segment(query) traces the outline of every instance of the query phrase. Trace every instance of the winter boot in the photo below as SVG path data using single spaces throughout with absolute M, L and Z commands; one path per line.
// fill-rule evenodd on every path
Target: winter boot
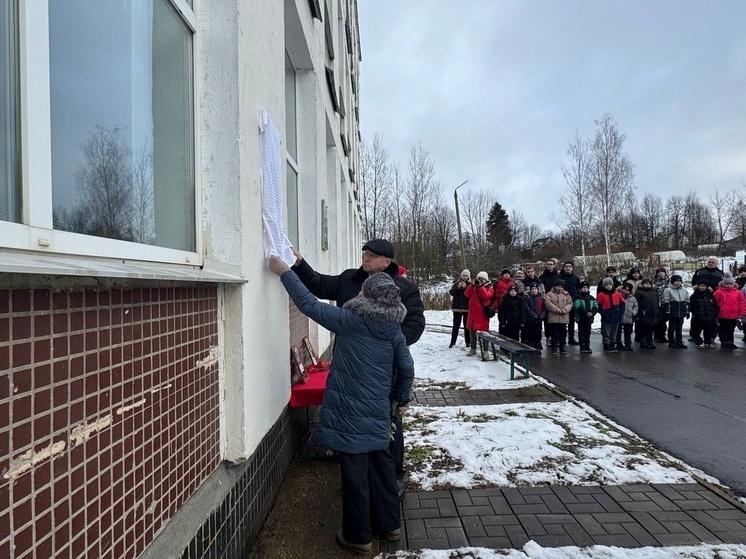
M 559 355 L 559 349 L 558 345 L 552 344 L 551 349 L 551 354 L 554 355 Z
M 682 342 L 677 342 L 676 347 L 680 349 L 687 349 L 688 347 L 687 345 Z
M 603 350 L 606 352 L 612 352 L 612 349 L 611 344 L 603 344 Z
M 561 344 L 559 350 L 560 354 L 566 354 L 568 353 L 565 344 Z
M 574 346 L 580 345 L 578 341 L 574 338 L 576 337 L 570 337 L 568 341 L 569 345 L 573 345 Z
M 677 348 L 677 344 L 674 342 L 669 342 L 668 347 L 672 349 L 676 349 Z
M 613 343 L 611 344 L 610 345 L 610 351 L 613 352 L 618 352 L 617 345 Z
M 466 355 L 468 356 L 472 356 L 476 355 L 476 349 L 474 348 L 470 348 Z

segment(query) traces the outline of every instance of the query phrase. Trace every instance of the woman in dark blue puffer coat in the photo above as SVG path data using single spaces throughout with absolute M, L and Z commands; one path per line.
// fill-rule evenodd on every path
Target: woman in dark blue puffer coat
M 389 450 L 392 415 L 399 403 L 408 400 L 414 375 L 414 363 L 401 330 L 406 310 L 400 299 L 400 291 L 388 273 L 376 273 L 366 279 L 358 296 L 347 301 L 341 308 L 318 301 L 301 282 L 293 271 L 277 257 L 270 257 L 270 269 L 281 278 L 283 285 L 300 311 L 337 335 L 331 368 L 321 409 L 317 439 L 320 444 L 338 451 L 342 475 L 343 507 L 342 529 L 337 533 L 337 543 L 359 553 L 372 550 L 371 501 L 377 510 L 373 511 L 382 536 L 393 541 L 400 538 L 399 507 L 393 458 Z M 391 399 L 394 367 L 398 371 Z

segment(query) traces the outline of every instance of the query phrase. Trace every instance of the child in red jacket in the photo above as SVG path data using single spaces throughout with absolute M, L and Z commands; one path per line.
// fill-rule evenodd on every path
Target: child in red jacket
M 734 340 L 734 331 L 738 320 L 742 315 L 746 314 L 746 301 L 742 292 L 736 288 L 736 282 L 731 273 L 726 273 L 724 278 L 720 284 L 720 288 L 715 291 L 713 295 L 720 309 L 718 317 L 719 324 L 718 333 L 721 344 L 721 349 L 737 349 Z

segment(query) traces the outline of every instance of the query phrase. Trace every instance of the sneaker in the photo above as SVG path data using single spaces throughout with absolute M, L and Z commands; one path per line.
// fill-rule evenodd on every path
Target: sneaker
M 696 346 L 699 349 L 703 349 L 707 347 L 704 343 L 697 343 Z
M 678 348 L 677 344 L 675 342 L 673 343 L 669 343 L 668 346 L 669 348 L 674 349 Z
M 709 343 L 708 345 L 707 343 L 707 348 L 710 349 L 715 349 L 716 347 L 714 343 Z
M 559 355 L 559 349 L 557 348 L 552 348 L 551 350 L 551 354 L 554 355 Z
M 687 345 L 682 342 L 678 342 L 676 345 L 677 348 L 682 349 L 687 349 L 688 347 Z
M 575 340 L 577 339 L 571 338 L 570 338 L 568 342 L 569 345 L 571 345 L 575 346 L 580 345 L 578 341 Z
M 624 346 L 622 349 L 625 351 L 634 351 L 634 349 L 631 345 L 629 346 Z
M 590 348 L 585 347 L 581 347 L 580 352 L 581 353 L 591 353 L 591 352 Z
M 347 542 L 344 538 L 343 531 L 340 527 L 336 534 L 336 540 L 337 544 L 359 555 L 367 555 L 371 552 L 372 548 L 372 542 L 365 544 L 358 544 Z
M 559 352 L 560 350 L 560 354 L 566 354 L 568 353 L 566 348 L 565 346 L 561 346 Z

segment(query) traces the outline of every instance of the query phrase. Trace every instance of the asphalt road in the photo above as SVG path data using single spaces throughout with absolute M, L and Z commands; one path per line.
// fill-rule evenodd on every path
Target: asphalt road
M 592 354 L 579 354 L 577 346 L 568 346 L 569 355 L 552 357 L 545 348 L 541 358 L 532 359 L 532 369 L 538 374 L 566 390 L 610 418 L 656 444 L 660 448 L 721 481 L 741 495 L 746 497 L 746 347 L 741 340 L 742 334 L 736 330 L 737 350 L 697 349 L 692 342 L 686 350 L 669 349 L 666 344 L 658 344 L 658 350 L 639 350 L 636 343 L 634 352 L 603 354 L 600 334 L 592 334 Z

